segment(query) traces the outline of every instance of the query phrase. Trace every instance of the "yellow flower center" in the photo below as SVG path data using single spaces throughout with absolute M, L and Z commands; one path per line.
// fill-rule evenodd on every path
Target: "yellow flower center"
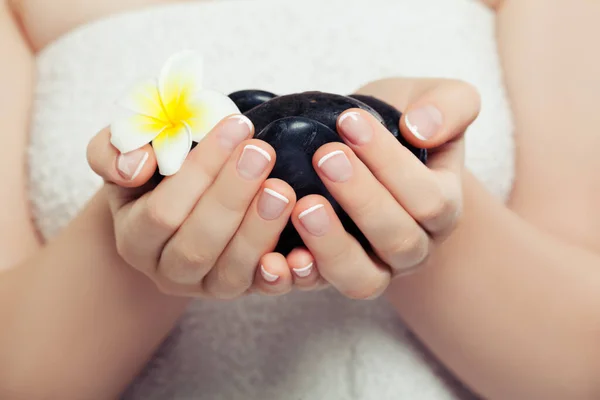
M 194 115 L 194 111 L 190 106 L 189 100 L 191 96 L 188 90 L 182 89 L 177 96 L 172 98 L 167 102 L 161 101 L 164 108 L 164 112 L 168 120 L 169 124 L 167 129 L 180 128 L 182 124 L 189 125 L 190 120 Z

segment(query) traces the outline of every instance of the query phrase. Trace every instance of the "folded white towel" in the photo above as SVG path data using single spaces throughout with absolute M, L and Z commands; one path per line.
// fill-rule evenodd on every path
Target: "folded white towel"
M 144 75 L 153 76 L 168 55 L 182 48 L 198 49 L 205 55 L 207 85 L 224 93 L 252 87 L 283 93 L 314 89 L 347 94 L 368 81 L 389 76 L 439 76 L 463 79 L 477 85 L 483 97 L 483 113 L 467 134 L 467 165 L 492 193 L 505 200 L 511 188 L 513 172 L 513 145 L 509 107 L 505 98 L 493 34 L 493 15 L 475 0 L 306 0 L 297 2 L 277 0 L 229 1 L 187 3 L 125 14 L 85 26 L 53 43 L 38 58 L 39 74 L 30 143 L 30 191 L 36 222 L 46 238 L 55 234 L 72 219 L 101 183 L 86 166 L 85 149 L 90 136 L 111 121 L 113 102 L 130 83 Z M 129 399 L 452 399 L 460 394 L 436 364 L 416 345 L 394 312 L 383 302 L 355 302 L 346 300 L 330 291 L 315 293 L 296 293 L 277 299 L 254 297 L 231 303 L 195 302 L 167 343 L 127 393 Z

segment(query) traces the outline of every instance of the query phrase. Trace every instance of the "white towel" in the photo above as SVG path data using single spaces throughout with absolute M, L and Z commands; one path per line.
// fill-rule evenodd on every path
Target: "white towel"
M 283 94 L 305 90 L 320 90 L 348 94 L 367 81 L 390 76 L 418 76 L 460 78 L 476 85 L 483 96 L 483 113 L 467 134 L 467 165 L 497 197 L 505 200 L 511 188 L 514 167 L 511 122 L 494 41 L 493 15 L 475 0 L 307 0 L 295 2 L 279 0 L 223 1 L 178 4 L 120 15 L 82 27 L 51 44 L 38 57 L 39 72 L 29 150 L 31 199 L 36 222 L 46 238 L 54 235 L 71 220 L 102 183 L 87 167 L 84 151 L 91 135 L 111 121 L 114 101 L 127 86 L 141 76 L 154 76 L 167 56 L 182 48 L 198 49 L 205 57 L 207 86 L 225 92 L 255 87 Z M 315 293 L 294 293 L 279 299 L 252 297 L 231 303 L 195 302 L 165 345 L 124 396 L 128 399 L 332 399 L 451 399 L 467 396 L 427 354 L 417 345 L 392 309 L 384 301 L 368 302 L 349 301 L 330 291 Z

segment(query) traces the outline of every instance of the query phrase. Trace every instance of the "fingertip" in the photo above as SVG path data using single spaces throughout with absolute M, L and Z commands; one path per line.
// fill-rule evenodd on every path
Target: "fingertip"
M 476 87 L 468 82 L 454 81 L 444 81 L 425 93 L 408 107 L 400 122 L 400 130 L 408 142 L 417 147 L 428 149 L 437 147 L 449 141 L 462 137 L 465 131 L 475 120 L 479 114 L 481 106 L 481 97 Z
M 263 155 L 268 159 L 270 163 L 274 163 L 276 159 L 276 153 L 273 147 L 268 143 L 262 140 L 258 139 L 250 138 L 252 139 L 248 139 L 241 143 L 241 151 L 243 154 L 243 151 L 250 148 L 259 152 Z
M 215 125 L 202 140 L 202 143 L 207 143 L 215 140 L 219 144 L 217 148 L 229 154 L 236 149 L 238 145 L 244 141 L 251 139 L 254 135 L 254 126 L 251 120 L 242 114 L 233 114 L 224 118 Z M 197 151 L 192 150 L 190 154 L 194 155 Z
M 89 165 L 94 172 L 104 178 L 104 170 L 105 170 L 103 161 L 107 158 L 117 154 L 118 152 L 110 143 L 110 132 L 109 128 L 104 128 L 95 135 L 88 143 L 86 150 L 86 157 Z
M 230 121 L 235 121 L 240 125 L 244 125 L 248 128 L 248 132 L 247 137 L 252 137 L 255 130 L 253 122 L 245 115 L 241 113 L 235 113 L 227 116 L 221 119 L 209 133 L 210 136 L 212 134 L 224 125 L 225 125 Z
M 367 122 L 372 123 L 376 123 L 380 124 L 381 122 L 377 117 L 370 112 L 366 110 L 358 108 L 351 108 L 346 110 L 340 114 L 337 120 L 337 128 L 340 129 L 344 121 L 349 118 L 355 120 L 358 118 L 364 118 Z
M 269 253 L 260 258 L 259 266 L 257 269 L 254 284 L 255 290 L 266 295 L 280 295 L 291 291 L 292 279 L 287 262 L 284 256 L 278 253 Z
M 300 222 L 300 219 L 321 208 L 325 208 L 328 213 L 332 208 L 330 204 L 326 198 L 320 195 L 308 195 L 298 200 L 294 209 L 292 213 L 292 219 L 294 223 Z
M 443 114 L 439 107 L 429 104 L 410 107 L 406 113 L 402 115 L 400 122 L 400 130 L 406 140 L 411 144 L 419 148 L 423 148 L 428 149 L 437 146 L 439 142 L 445 128 L 445 119 Z
M 313 166 L 317 172 L 319 171 L 322 164 L 328 159 L 340 153 L 344 153 L 349 160 L 353 153 L 352 149 L 347 145 L 343 143 L 337 142 L 330 142 L 320 147 L 315 153 L 313 157 Z
M 358 108 L 350 108 L 341 113 L 338 117 L 336 123 L 336 127 L 338 131 L 342 130 L 342 126 L 344 121 L 349 118 L 352 119 L 356 120 L 360 115 L 364 115 L 363 113 L 364 111 Z M 369 113 L 365 113 L 369 115 L 371 114 Z
M 265 181 L 264 186 L 264 190 L 271 190 L 284 197 L 288 201 L 290 206 L 294 206 L 296 202 L 297 198 L 296 194 L 293 188 L 286 182 L 280 179 L 276 178 L 270 178 Z
M 121 154 L 117 154 L 114 166 L 115 176 L 113 183 L 125 187 L 138 187 L 148 182 L 155 172 L 157 167 L 156 157 L 152 148 L 149 144 L 145 146 L 128 153 Z
M 86 153 L 89 164 L 93 171 L 106 181 L 110 182 L 122 187 L 139 187 L 146 183 L 152 176 L 156 168 L 156 159 L 152 147 L 148 144 L 141 148 L 128 153 L 122 154 L 110 143 L 110 128 L 106 127 L 95 136 L 94 136 L 88 144 Z
M 294 279 L 295 286 L 302 290 L 309 290 L 317 287 L 321 279 L 315 260 L 311 253 L 305 248 L 296 248 L 289 253 L 287 257 L 287 261 L 292 275 Z
M 261 278 L 268 284 L 276 284 L 277 282 L 280 278 L 280 274 L 276 273 L 273 266 L 270 266 L 266 267 L 261 262 L 260 268 Z

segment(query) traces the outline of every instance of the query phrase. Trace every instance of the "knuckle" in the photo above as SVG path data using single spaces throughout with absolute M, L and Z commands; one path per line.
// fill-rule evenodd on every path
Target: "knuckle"
M 217 269 L 217 281 L 219 282 L 219 286 L 224 290 L 221 291 L 229 295 L 236 296 L 250 287 L 253 281 L 253 274 L 244 274 L 237 272 L 244 268 L 232 263 L 227 265 L 226 267 L 221 267 Z
M 160 230 L 169 231 L 175 231 L 179 227 L 180 223 L 179 219 L 176 216 L 170 209 L 159 202 L 155 196 L 150 195 L 147 200 L 145 210 L 146 216 L 151 226 Z
M 220 258 L 204 281 L 204 286 L 205 290 L 211 297 L 219 299 L 232 299 L 238 297 L 252 287 L 256 266 L 255 264 L 250 266 L 250 262 L 243 262 Z
M 422 262 L 428 256 L 428 236 L 420 229 L 412 233 L 399 236 L 400 238 L 391 244 L 384 252 L 384 258 L 396 268 L 405 268 L 413 266 Z
M 452 201 L 448 207 L 446 216 L 442 222 L 442 226 L 439 228 L 439 232 L 442 233 L 451 231 L 455 228 L 459 221 L 462 217 L 463 209 L 462 205 L 462 201 L 459 197 L 458 199 Z
M 137 259 L 136 254 L 132 246 L 131 241 L 125 233 L 121 232 L 116 234 L 116 238 L 115 242 L 117 253 L 128 265 L 137 269 L 140 270 Z
M 172 282 L 181 285 L 195 285 L 199 283 L 213 264 L 213 255 L 196 249 L 188 244 L 183 243 L 178 243 L 166 251 L 167 257 L 160 262 L 158 269 L 160 275 Z
M 456 200 L 443 191 L 440 187 L 436 187 L 435 191 L 426 196 L 422 197 L 427 200 L 422 202 L 420 209 L 416 212 L 415 219 L 430 230 L 430 226 L 439 225 L 440 221 L 448 218 L 456 212 Z
M 189 249 L 189 246 L 177 249 L 177 262 L 170 269 L 170 274 L 171 279 L 175 280 L 179 283 L 196 283 L 204 276 L 205 272 L 211 269 L 214 264 L 214 257 L 210 254 L 205 252 Z
M 178 249 L 178 258 L 181 264 L 189 268 L 198 269 L 207 269 L 211 267 L 214 263 L 214 258 L 212 255 L 205 252 L 190 249 L 191 246 L 186 246 Z
M 182 296 L 185 294 L 181 292 L 183 291 L 177 289 L 176 286 L 162 279 L 157 279 L 153 280 L 159 292 L 165 295 L 172 296 Z
M 384 292 L 388 285 L 388 280 L 373 280 L 373 282 L 368 282 L 363 284 L 359 287 L 349 290 L 344 293 L 346 297 L 355 300 L 373 300 L 379 297 Z
M 431 196 L 432 200 L 423 206 L 416 216 L 417 221 L 432 233 L 438 234 L 452 229 L 458 221 L 462 213 L 462 202 L 461 197 L 458 193 L 456 196 L 446 194 L 441 191 L 435 196 Z
M 199 298 L 203 297 L 203 293 L 200 286 L 196 284 L 191 285 L 179 284 L 168 280 L 158 276 L 155 276 L 151 278 L 160 293 L 174 297 Z
M 451 208 L 450 202 L 446 199 L 440 197 L 427 203 L 423 205 L 417 217 L 420 222 L 426 225 L 434 222 L 438 220 L 447 215 Z

